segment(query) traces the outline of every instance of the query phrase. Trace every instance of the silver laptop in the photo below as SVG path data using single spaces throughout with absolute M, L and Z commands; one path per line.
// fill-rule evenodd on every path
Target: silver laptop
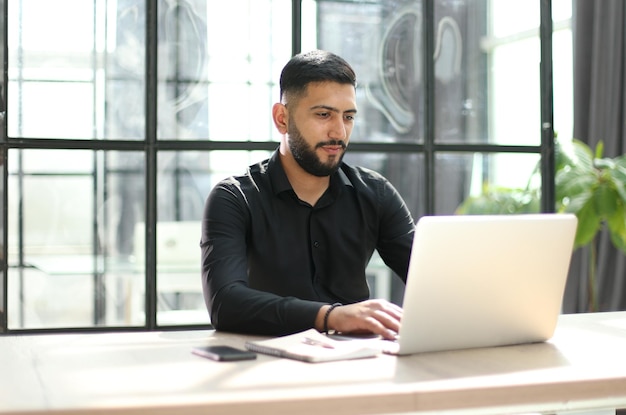
M 403 303 L 404 314 L 397 342 L 389 342 L 392 347 L 384 352 L 402 355 L 436 351 L 541 342 L 552 337 L 561 308 L 577 224 L 576 216 L 569 214 L 528 214 L 524 215 L 470 216 L 424 216 L 417 222 Z

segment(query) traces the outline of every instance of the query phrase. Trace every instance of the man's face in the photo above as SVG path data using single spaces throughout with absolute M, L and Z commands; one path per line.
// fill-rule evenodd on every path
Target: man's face
M 353 86 L 330 82 L 309 84 L 306 95 L 297 100 L 296 108 L 290 110 L 287 133 L 289 148 L 296 162 L 308 173 L 319 177 L 331 175 L 338 169 L 348 144 L 352 130 L 356 113 L 356 98 Z

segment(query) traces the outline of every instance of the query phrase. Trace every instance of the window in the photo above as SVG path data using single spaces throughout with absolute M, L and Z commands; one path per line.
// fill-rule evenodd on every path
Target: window
M 199 0 L 153 1 L 137 0 L 6 0 L 7 45 L 6 120 L 0 136 L 7 186 L 0 188 L 7 201 L 4 214 L 6 273 L 0 280 L 0 331 L 133 328 L 209 324 L 201 290 L 199 249 L 200 223 L 205 197 L 217 181 L 267 157 L 277 146 L 278 137 L 271 122 L 270 108 L 278 98 L 277 76 L 294 49 L 326 48 L 347 58 L 357 70 L 359 116 L 346 161 L 376 169 L 390 179 L 404 197 L 415 218 L 428 214 L 452 214 L 466 197 L 480 192 L 485 184 L 512 187 L 525 185 L 541 157 L 539 4 L 520 0 L 333 1 L 329 0 L 233 0 L 225 2 Z M 570 2 L 552 1 L 554 21 L 555 127 L 560 136 L 571 135 L 571 77 Z M 376 257 L 371 260 L 371 290 L 395 301 L 401 301 L 402 289 Z M 301 10 L 302 23 L 292 22 L 292 10 Z
M 237 0 L 226 3 L 197 0 L 146 2 L 142 0 L 65 0 L 61 3 L 42 0 L 13 0 L 8 2 L 9 62 L 8 85 L 8 270 L 7 281 L 8 329 L 47 329 L 81 327 L 124 327 L 210 323 L 201 292 L 199 254 L 200 222 L 205 197 L 217 181 L 266 156 L 276 145 L 269 112 L 278 92 L 274 77 L 291 54 L 291 2 L 287 0 Z M 231 151 L 211 150 L 211 142 L 241 142 L 244 149 Z M 147 50 L 154 41 L 157 58 Z M 156 12 L 155 22 L 146 18 Z M 263 143 L 256 150 L 251 143 Z M 23 139 L 32 144 L 19 145 Z

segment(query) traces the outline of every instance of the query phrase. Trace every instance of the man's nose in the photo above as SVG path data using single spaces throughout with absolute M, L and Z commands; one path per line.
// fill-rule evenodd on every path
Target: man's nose
M 332 125 L 331 131 L 329 133 L 329 137 L 336 140 L 345 140 L 348 135 L 348 131 L 347 127 L 344 122 L 343 119 L 339 118 L 334 121 Z

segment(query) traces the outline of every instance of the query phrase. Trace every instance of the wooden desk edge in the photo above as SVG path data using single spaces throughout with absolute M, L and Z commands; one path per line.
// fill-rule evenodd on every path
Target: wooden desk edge
M 338 396 L 282 397 L 278 400 L 273 392 L 267 399 L 258 398 L 234 402 L 224 399 L 191 402 L 187 401 L 162 403 L 156 402 L 152 405 L 134 405 L 63 409 L 50 408 L 46 413 L 52 415 L 76 415 L 88 412 L 92 414 L 131 415 L 192 415 L 208 413 L 212 415 L 231 415 L 257 413 L 315 415 L 328 413 L 352 415 L 403 413 L 475 413 L 488 414 L 522 412 L 546 412 L 569 411 L 594 408 L 626 408 L 626 377 L 608 380 L 604 379 L 514 386 L 465 388 L 456 390 L 414 390 L 410 387 L 391 392 L 357 394 L 350 396 Z M 3 415 L 35 415 L 43 412 L 36 411 L 3 412 Z

